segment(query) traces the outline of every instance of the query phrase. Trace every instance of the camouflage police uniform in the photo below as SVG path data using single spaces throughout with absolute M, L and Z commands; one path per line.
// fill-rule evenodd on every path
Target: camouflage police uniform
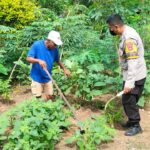
M 144 58 L 144 49 L 142 41 L 138 33 L 132 28 L 126 25 L 125 24 L 125 29 L 120 39 L 119 50 L 119 60 L 122 71 L 123 77 L 123 88 L 126 87 L 130 88 L 132 89 L 130 93 L 124 94 L 123 93 L 122 100 L 123 106 L 126 114 L 128 117 L 128 121 L 132 123 L 133 125 L 135 124 L 139 124 L 140 118 L 139 109 L 137 105 L 136 105 L 141 95 L 143 90 L 147 72 L 146 70 L 146 66 Z

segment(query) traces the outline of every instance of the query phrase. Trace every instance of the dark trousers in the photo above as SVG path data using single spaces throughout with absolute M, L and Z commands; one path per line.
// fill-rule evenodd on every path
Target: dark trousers
M 140 120 L 139 108 L 137 104 L 138 101 L 143 91 L 144 87 L 144 85 L 146 78 L 145 78 L 143 79 L 142 79 L 138 81 L 135 82 L 135 86 L 130 93 L 124 94 L 123 94 L 122 98 L 122 102 L 124 109 L 125 112 L 128 118 L 128 121 L 134 125 L 137 124 L 139 124 Z M 126 82 L 123 82 L 123 88 L 125 83 Z

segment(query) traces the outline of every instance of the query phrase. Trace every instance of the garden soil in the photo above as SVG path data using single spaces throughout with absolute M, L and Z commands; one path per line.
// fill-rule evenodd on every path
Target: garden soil
M 129 137 L 124 136 L 124 132 L 126 132 L 118 125 L 116 129 L 116 135 L 112 141 L 108 143 L 104 143 L 97 147 L 97 150 L 150 150 L 150 104 L 148 104 L 145 108 L 140 110 L 141 118 L 141 125 L 143 129 L 143 133 L 135 136 Z M 19 86 L 13 90 L 12 96 L 11 96 L 14 102 L 15 103 L 9 104 L 4 104 L 0 102 L 0 113 L 2 113 L 17 105 L 25 100 L 27 100 L 31 98 L 32 96 L 30 91 L 30 87 L 23 87 Z M 56 150 L 77 150 L 75 143 L 68 145 L 65 144 L 65 140 L 71 136 L 77 128 L 77 126 L 76 125 L 72 125 L 69 129 L 69 130 L 64 132 L 61 140 L 55 147 Z M 81 107 L 80 109 L 76 110 L 76 113 L 79 120 L 84 121 L 88 118 L 89 118 L 93 115 L 101 115 L 102 112 L 98 110 L 94 110 L 89 108 L 90 107 Z M 72 118 L 70 118 L 70 121 L 74 124 L 76 124 L 76 121 Z M 104 99 L 109 99 L 110 95 L 106 95 L 106 98 Z

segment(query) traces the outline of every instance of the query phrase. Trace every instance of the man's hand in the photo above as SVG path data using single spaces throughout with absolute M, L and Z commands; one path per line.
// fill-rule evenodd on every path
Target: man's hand
M 46 69 L 47 67 L 46 62 L 42 60 L 38 60 L 39 65 L 43 68 Z
M 125 95 L 126 94 L 130 92 L 131 92 L 132 89 L 127 87 L 124 87 L 123 91 Z
M 65 67 L 64 72 L 64 74 L 69 77 L 70 75 L 71 77 L 71 72 L 67 69 Z
M 26 60 L 31 63 L 39 63 L 39 64 L 41 67 L 46 69 L 47 67 L 46 62 L 42 60 L 31 57 L 27 57 L 27 59 Z

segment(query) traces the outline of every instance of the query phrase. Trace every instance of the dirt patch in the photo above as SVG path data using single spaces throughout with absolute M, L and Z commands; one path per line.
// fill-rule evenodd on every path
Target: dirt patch
M 31 92 L 30 91 L 30 86 L 18 86 L 14 88 L 13 91 L 11 95 L 11 102 L 12 100 L 11 104 L 4 103 L 0 102 L 0 113 L 4 112 L 15 106 L 23 101 L 31 98 L 32 96 Z
M 141 134 L 139 134 L 135 136 L 130 137 L 124 136 L 124 132 L 126 131 L 122 130 L 118 130 L 117 128 L 117 134 L 114 139 L 113 142 L 105 144 L 104 144 L 101 146 L 102 150 L 149 150 L 150 148 L 150 126 L 149 128 L 150 122 L 150 111 L 146 111 L 143 109 L 144 110 L 140 110 L 141 118 L 141 124 L 143 131 L 143 133 Z M 149 107 L 150 109 L 150 106 Z
M 106 95 L 95 96 L 93 99 L 94 102 L 99 101 L 106 103 L 107 101 L 113 97 L 113 95 L 111 94 L 104 94 Z M 115 97 L 115 94 L 114 95 Z

